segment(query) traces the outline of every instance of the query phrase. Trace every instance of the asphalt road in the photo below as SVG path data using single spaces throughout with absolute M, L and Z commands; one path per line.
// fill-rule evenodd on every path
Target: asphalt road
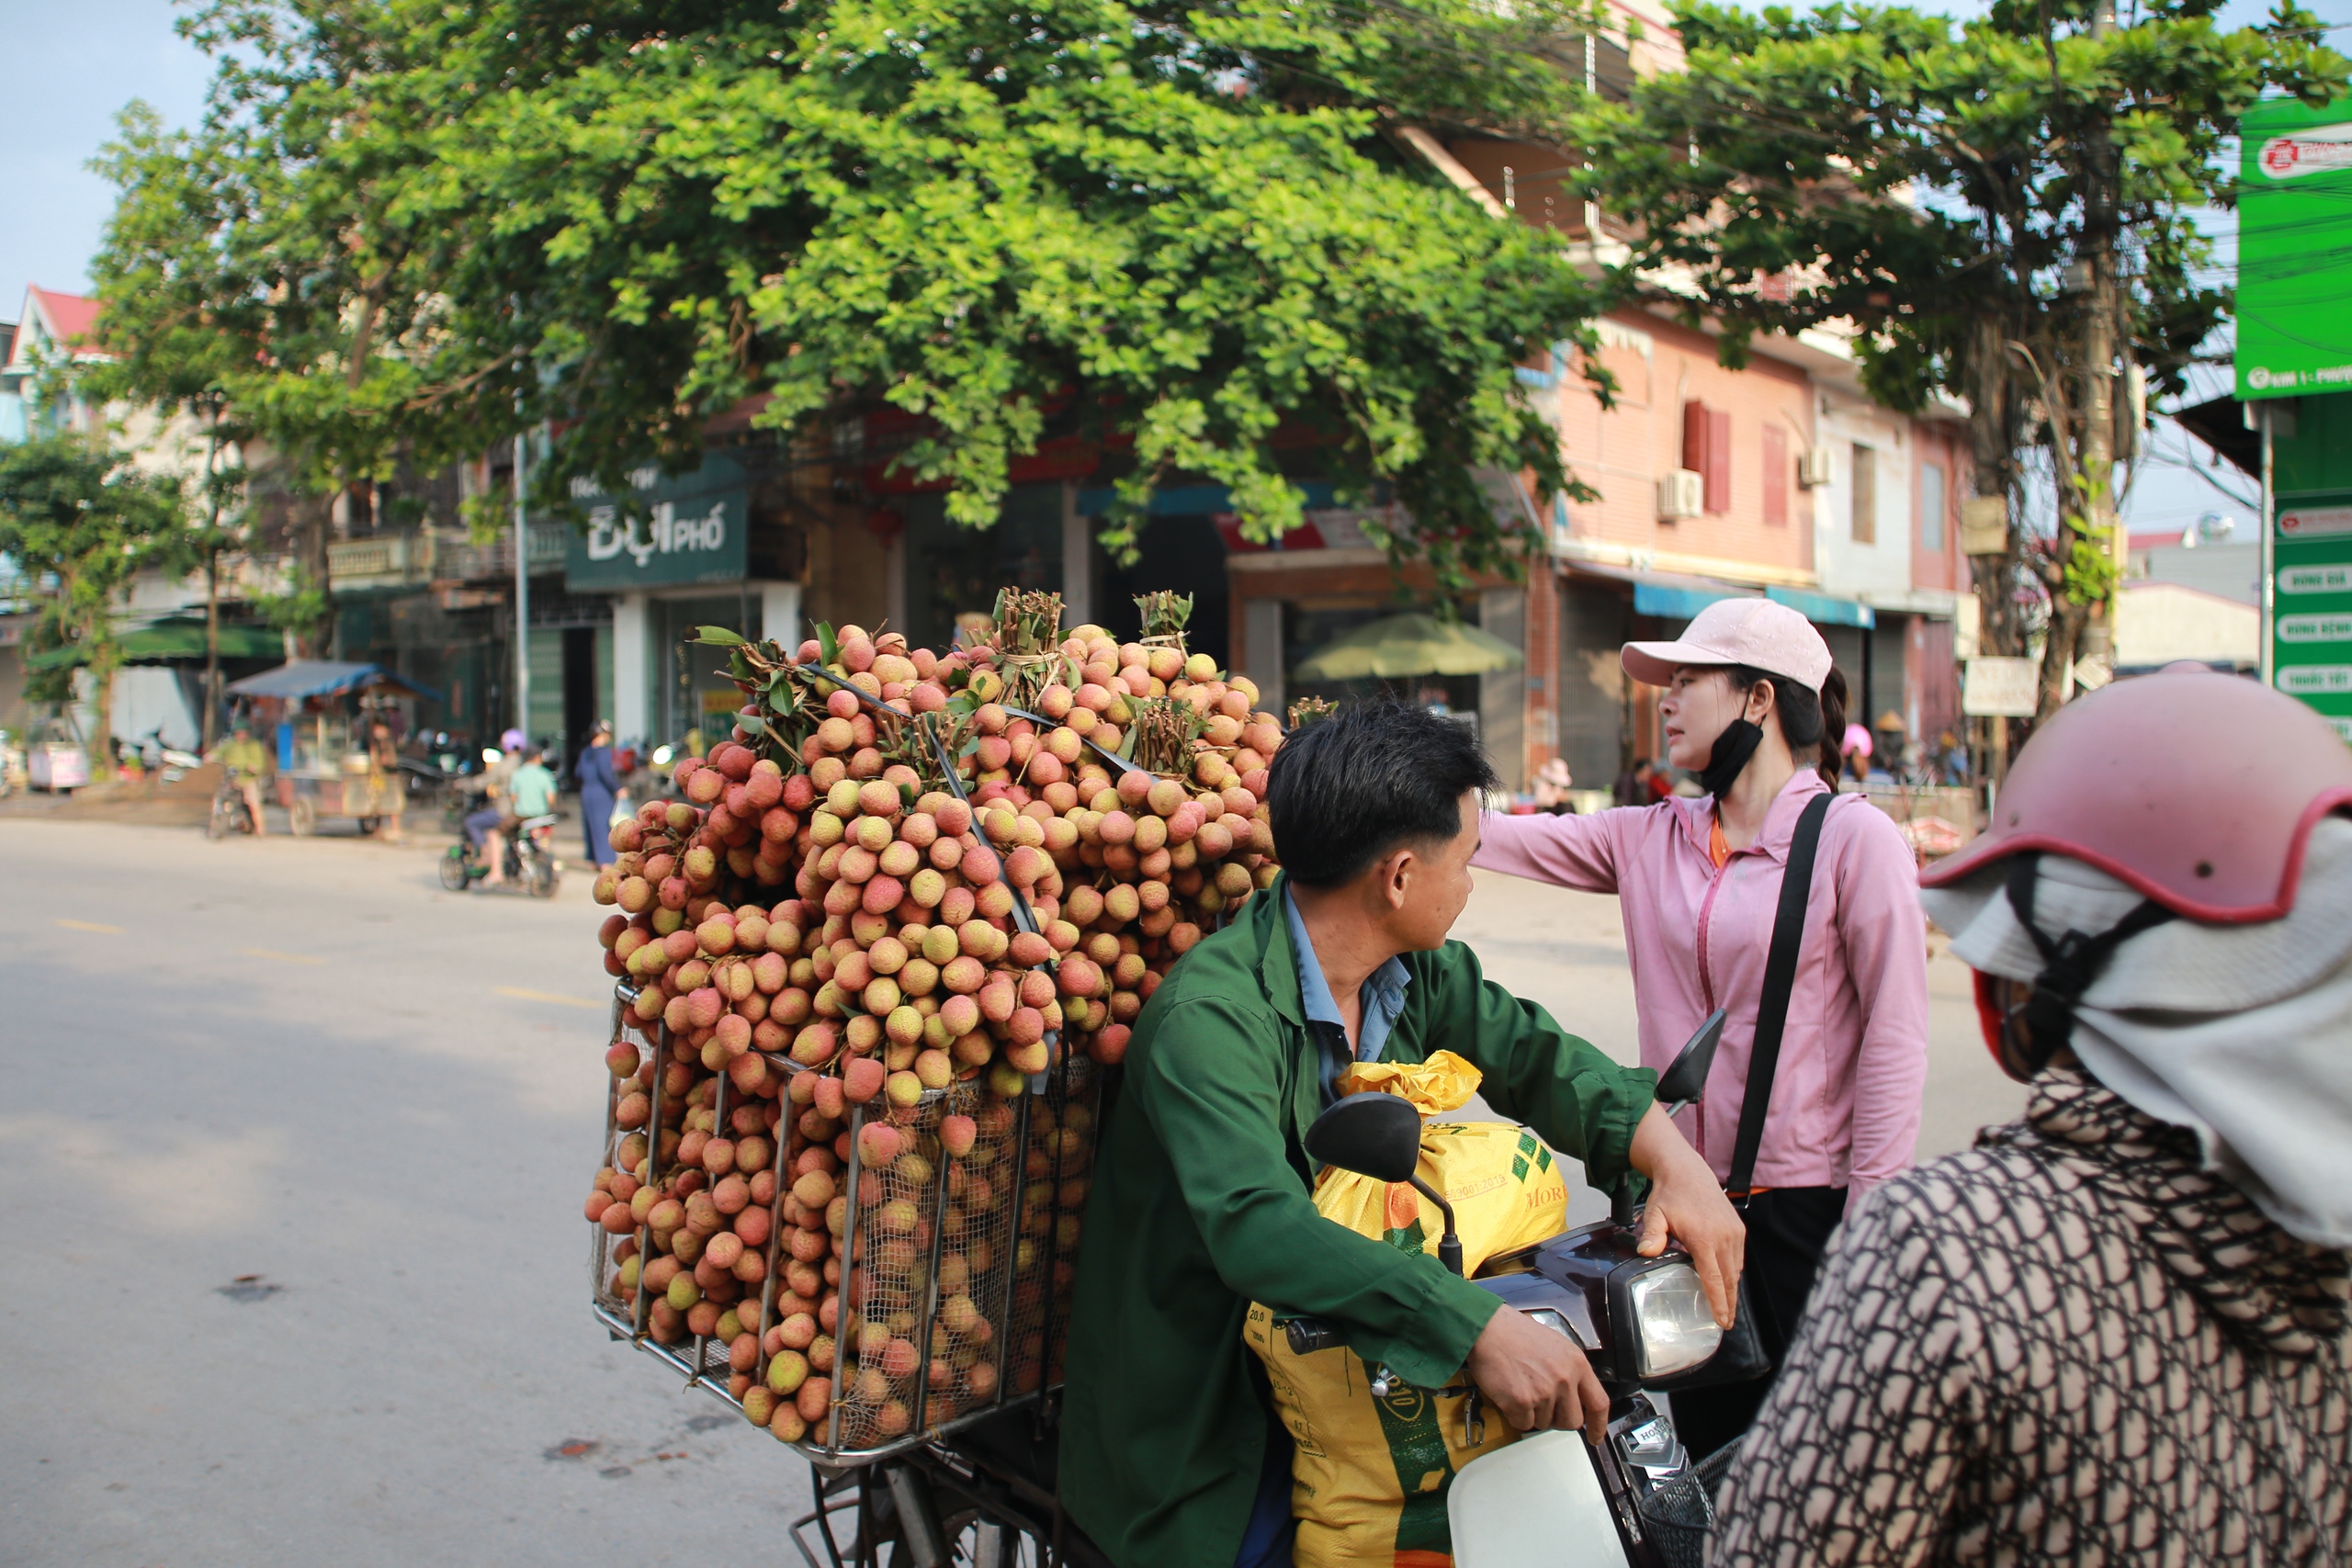
M 15 1224 L 17 1282 L 0 1307 L 0 1375 L 12 1396 L 0 1440 L 0 1562 L 160 1568 L 209 1564 L 628 1563 L 794 1561 L 785 1528 L 807 1505 L 805 1466 L 646 1358 L 610 1343 L 587 1314 L 585 1197 L 602 1109 L 603 985 L 584 876 L 550 902 L 439 890 L 429 849 L 334 839 L 209 843 L 194 830 L 0 818 L 0 1199 Z M 1461 927 L 1495 975 L 1615 1054 L 1632 1052 L 1634 1005 L 1613 902 L 1487 878 Z M 1941 955 L 1931 965 L 1936 1035 L 1923 1156 L 1956 1148 L 2021 1102 L 1978 1045 L 1962 969 Z

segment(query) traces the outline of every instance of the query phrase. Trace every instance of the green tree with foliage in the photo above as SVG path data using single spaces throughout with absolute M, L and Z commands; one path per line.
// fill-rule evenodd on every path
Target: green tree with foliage
M 2314 17 L 2285 0 L 2265 26 L 2224 30 L 2210 19 L 2220 0 L 2147 0 L 2120 21 L 2109 0 L 1996 0 L 1984 18 L 1962 25 L 1905 7 L 1833 4 L 1805 15 L 1687 0 L 1676 7 L 1688 68 L 1639 85 L 1628 105 L 1600 107 L 1585 118 L 1599 197 L 1642 229 L 1619 283 L 1630 291 L 1722 323 L 1722 357 L 1739 364 L 1755 334 L 1851 323 L 1867 385 L 1888 406 L 1915 411 L 1939 390 L 1968 402 L 1977 494 L 2009 502 L 2007 552 L 1974 564 L 1986 650 L 2021 656 L 2040 637 L 2043 716 L 2064 700 L 2083 629 L 2111 593 L 2121 552 L 2114 525 L 2115 462 L 2133 448 L 2128 375 L 2140 367 L 2151 396 L 2181 391 L 2187 371 L 2229 316 L 2229 290 L 2210 281 L 2213 253 L 2198 211 L 2233 199 L 2233 159 L 2223 155 L 2241 113 L 2265 93 L 2288 92 L 2319 103 L 2346 91 L 2346 61 L 2324 46 Z M 2023 487 L 2045 469 L 2057 528 L 2046 536 L 2021 526 Z
M 76 666 L 89 671 L 97 745 L 110 733 L 111 682 L 122 660 L 114 622 L 125 591 L 141 569 L 153 564 L 176 572 L 188 565 L 182 531 L 186 498 L 170 479 L 140 472 L 98 443 L 78 434 L 64 434 L 0 448 L 0 548 L 33 585 L 38 609 L 24 649 L 29 653 L 71 649 L 73 661 L 28 673 L 27 696 L 37 702 L 71 703 Z
M 801 431 L 887 406 L 922 421 L 899 468 L 944 488 L 949 516 L 975 527 L 995 520 L 1014 459 L 1065 434 L 1133 457 L 1105 542 L 1129 549 L 1153 489 L 1182 476 L 1227 484 L 1250 536 L 1270 541 L 1298 523 L 1302 463 L 1360 500 L 1391 497 L 1414 522 L 1388 541 L 1396 556 L 1433 561 L 1443 584 L 1513 562 L 1530 531 L 1494 507 L 1473 471 L 1531 472 L 1544 490 L 1567 488 L 1555 438 L 1516 382 L 1515 364 L 1584 330 L 1592 291 L 1542 234 L 1485 215 L 1394 137 L 1407 125 L 1521 134 L 1564 122 L 1575 88 L 1551 55 L 1579 14 L 1561 0 L 1510 6 L 1046 0 L 1012 8 L 959 0 L 500 0 L 462 7 L 405 0 L 213 0 L 187 29 L 222 60 L 209 118 L 185 142 L 135 130 L 116 167 L 126 207 L 161 206 L 171 222 L 118 225 L 119 288 L 204 256 L 189 299 L 109 313 L 110 344 L 197 320 L 232 337 L 232 403 L 277 446 L 314 453 L 322 481 L 369 471 L 405 444 L 427 458 L 551 419 L 558 434 L 539 493 L 553 502 L 581 476 L 624 494 L 632 466 L 695 462 L 709 416 L 757 398 L 763 424 Z

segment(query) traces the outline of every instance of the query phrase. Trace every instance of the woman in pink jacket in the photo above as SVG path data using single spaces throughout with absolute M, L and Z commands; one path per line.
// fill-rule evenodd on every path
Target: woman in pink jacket
M 1778 902 L 1793 838 L 1809 801 L 1835 789 L 1846 691 L 1821 635 L 1796 611 L 1764 598 L 1731 598 L 1707 606 L 1678 641 L 1627 643 L 1620 661 L 1633 678 L 1667 689 L 1659 705 L 1672 764 L 1697 773 L 1707 795 L 1581 816 L 1488 817 L 1475 865 L 1620 898 L 1637 1003 L 1642 1061 L 1658 1070 L 1716 1007 L 1730 1012 L 1702 1103 L 1681 1114 L 1680 1128 L 1724 1180 L 1731 1177 Z M 1928 1008 L 1924 931 L 1914 856 L 1891 820 L 1858 795 L 1833 798 L 1822 818 L 1793 979 L 1745 1213 L 1748 1299 L 1775 1366 L 1801 1315 L 1825 1247 L 1851 1201 L 1911 1166 L 1926 1073 Z M 1678 1427 L 1693 1454 L 1706 1454 L 1747 1429 L 1770 1379 L 1674 1396 Z

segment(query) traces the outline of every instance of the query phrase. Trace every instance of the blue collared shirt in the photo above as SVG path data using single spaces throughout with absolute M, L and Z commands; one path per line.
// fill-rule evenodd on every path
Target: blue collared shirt
M 1362 1016 L 1354 1054 L 1357 1061 L 1376 1061 L 1403 1009 L 1410 975 L 1398 958 L 1392 956 L 1367 976 L 1360 992 Z M 1309 1024 L 1329 1024 L 1344 1041 L 1344 1023 L 1295 901 L 1284 889 L 1284 912 L 1300 976 L 1302 1006 Z M 1321 1065 L 1322 1101 L 1328 1105 L 1336 1098 L 1334 1085 L 1341 1065 L 1327 1055 Z

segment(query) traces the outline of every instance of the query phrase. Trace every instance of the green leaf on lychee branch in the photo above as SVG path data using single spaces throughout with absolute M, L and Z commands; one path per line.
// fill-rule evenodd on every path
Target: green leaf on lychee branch
M 749 647 L 749 639 L 727 628 L 715 626 L 705 626 L 696 628 L 695 636 L 691 640 L 698 644 L 735 648 Z
M 750 736 L 763 736 L 769 732 L 767 724 L 763 719 L 749 712 L 743 712 L 737 715 L 735 720 L 736 726 Z

